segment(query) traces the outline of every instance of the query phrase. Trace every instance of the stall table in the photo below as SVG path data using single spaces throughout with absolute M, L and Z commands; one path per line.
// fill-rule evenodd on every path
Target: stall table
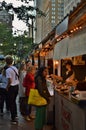
M 67 95 L 62 94 L 55 90 L 54 100 L 55 106 L 55 126 L 56 130 L 86 130 L 86 101 L 82 101 L 82 102 L 75 101 L 69 98 L 69 96 Z

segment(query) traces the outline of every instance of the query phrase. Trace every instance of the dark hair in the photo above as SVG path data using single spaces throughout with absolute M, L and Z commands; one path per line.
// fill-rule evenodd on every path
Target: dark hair
M 38 69 L 36 77 L 39 76 L 41 76 L 42 78 L 43 71 L 48 68 L 44 66 L 42 67 L 41 67 Z
M 5 70 L 9 68 L 6 64 L 4 67 Z
M 7 65 L 11 65 L 13 63 L 13 59 L 12 56 L 8 55 L 9 56 L 6 56 L 5 60 L 7 64 Z
M 71 65 L 69 66 L 73 67 L 73 64 L 71 60 L 67 60 L 65 64 L 66 65 Z

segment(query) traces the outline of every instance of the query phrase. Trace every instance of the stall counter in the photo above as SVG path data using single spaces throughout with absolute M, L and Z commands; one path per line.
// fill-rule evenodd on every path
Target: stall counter
M 55 112 L 55 129 L 58 130 L 86 130 L 86 104 L 82 105 L 80 105 L 76 103 L 69 98 L 69 96 L 65 96 L 65 95 L 60 93 L 55 90 L 54 89 L 55 93 L 54 91 L 54 96 Z

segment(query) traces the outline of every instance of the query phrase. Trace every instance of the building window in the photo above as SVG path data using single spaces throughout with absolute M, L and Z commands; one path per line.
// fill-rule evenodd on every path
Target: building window
M 52 11 L 52 15 L 55 15 L 55 13 L 56 12 Z
M 52 0 L 52 2 L 55 2 L 55 0 Z
M 55 11 L 55 8 L 52 8 L 53 11 Z
M 55 3 L 52 3 L 52 6 L 55 7 Z
M 52 16 L 52 19 L 55 19 L 55 16 Z
M 55 23 L 55 20 L 52 20 L 51 23 Z

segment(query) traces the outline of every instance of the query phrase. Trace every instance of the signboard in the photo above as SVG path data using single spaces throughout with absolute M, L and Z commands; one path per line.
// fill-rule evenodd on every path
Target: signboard
M 62 22 L 57 25 L 56 30 L 56 34 L 59 35 L 60 35 L 66 31 L 67 31 L 68 27 L 68 23 L 69 17 L 67 16 Z

